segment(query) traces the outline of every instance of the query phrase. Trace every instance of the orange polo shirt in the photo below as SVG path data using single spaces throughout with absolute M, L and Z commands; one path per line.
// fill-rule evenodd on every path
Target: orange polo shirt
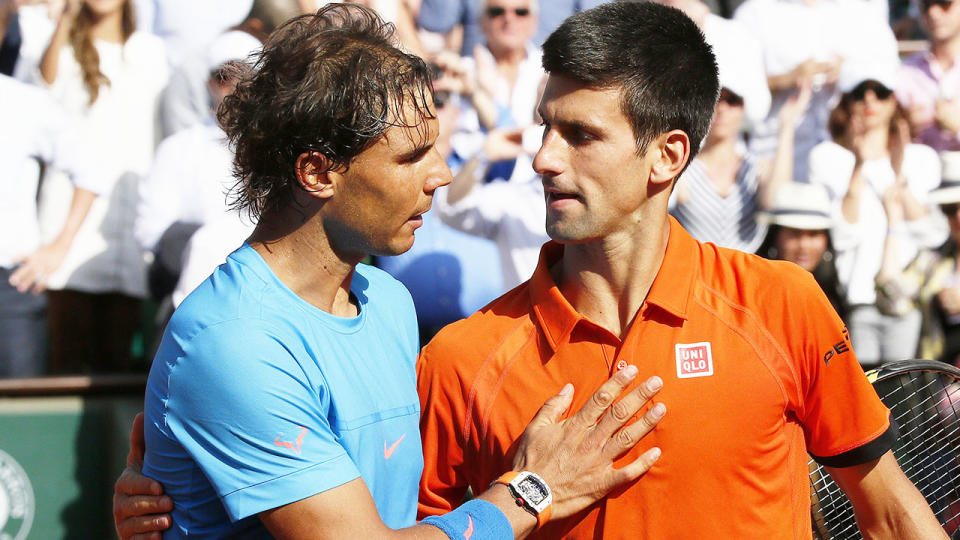
M 669 239 L 662 266 L 624 341 L 577 313 L 561 294 L 547 269 L 562 256 L 562 245 L 545 244 L 534 277 L 468 318 L 446 327 L 423 349 L 418 365 L 418 384 L 422 408 L 421 426 L 425 464 L 420 489 L 420 516 L 446 512 L 459 505 L 468 486 L 479 493 L 512 465 L 513 444 L 541 405 L 567 382 L 575 384 L 574 411 L 618 368 L 632 363 L 640 369 L 634 385 L 655 374 L 665 381 L 657 399 L 667 405 L 667 415 L 657 428 L 618 463 L 624 464 L 656 444 L 664 453 L 648 474 L 626 489 L 601 500 L 576 517 L 551 522 L 533 536 L 540 538 L 811 538 L 807 452 L 831 466 L 851 465 L 876 459 L 892 445 L 896 430 L 888 421 L 889 413 L 866 379 L 854 355 L 845 327 L 809 273 L 797 266 L 697 242 L 671 217 Z

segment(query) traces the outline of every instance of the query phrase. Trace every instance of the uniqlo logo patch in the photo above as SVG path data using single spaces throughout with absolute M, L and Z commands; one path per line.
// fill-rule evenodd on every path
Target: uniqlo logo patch
M 676 356 L 677 374 L 678 378 L 686 378 L 710 376 L 714 374 L 711 349 L 711 345 L 708 341 L 699 343 L 687 344 L 675 344 Z

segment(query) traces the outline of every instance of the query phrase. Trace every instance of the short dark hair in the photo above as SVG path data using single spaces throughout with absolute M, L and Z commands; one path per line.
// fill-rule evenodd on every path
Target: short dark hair
M 355 4 L 337 4 L 290 20 L 270 35 L 253 66 L 248 67 L 235 91 L 225 99 L 217 114 L 235 152 L 234 173 L 238 181 L 233 190 L 232 206 L 257 218 L 268 208 L 278 207 L 298 184 L 295 170 L 297 157 L 308 151 L 321 152 L 330 162 L 330 170 L 345 170 L 353 158 L 378 140 L 391 125 L 404 125 L 404 109 L 412 105 L 415 115 L 410 125 L 420 125 L 432 115 L 426 104 L 432 92 L 431 74 L 420 57 L 402 52 L 395 46 L 393 25 L 384 22 L 371 10 Z
M 570 17 L 548 37 L 543 46 L 543 67 L 549 74 L 567 77 L 597 88 L 622 86 L 621 109 L 629 119 L 640 153 L 656 137 L 673 129 L 683 130 L 691 138 L 691 158 L 697 153 L 709 129 L 719 92 L 718 72 L 714 55 L 697 25 L 680 10 L 652 2 L 619 1 L 601 5 Z

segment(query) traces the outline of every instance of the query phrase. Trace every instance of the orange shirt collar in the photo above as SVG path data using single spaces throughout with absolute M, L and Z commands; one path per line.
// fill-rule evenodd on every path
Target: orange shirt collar
M 674 218 L 669 216 L 670 231 L 664 259 L 644 303 L 660 308 L 681 319 L 686 319 L 688 304 L 691 296 L 699 258 L 699 245 L 679 224 Z M 550 267 L 562 257 L 563 246 L 551 241 L 542 247 L 538 264 L 530 281 L 529 290 L 534 313 L 551 348 L 556 351 L 559 345 L 565 342 L 583 316 L 574 309 L 564 297 L 550 274 Z

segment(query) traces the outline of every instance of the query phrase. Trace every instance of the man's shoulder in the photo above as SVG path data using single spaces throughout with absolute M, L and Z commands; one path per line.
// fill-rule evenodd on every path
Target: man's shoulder
M 529 290 L 529 282 L 524 282 L 466 318 L 450 324 L 441 329 L 423 349 L 423 357 L 430 357 L 432 362 L 443 362 L 459 363 L 473 359 L 483 358 L 500 346 L 506 337 L 519 329 L 532 326 L 532 309 Z
M 731 301 L 750 309 L 762 309 L 774 300 L 786 299 L 799 294 L 803 295 L 821 292 L 811 273 L 791 262 L 767 259 L 758 255 L 727 248 L 714 247 L 714 257 L 708 257 L 699 278 L 709 292 L 725 296 Z

